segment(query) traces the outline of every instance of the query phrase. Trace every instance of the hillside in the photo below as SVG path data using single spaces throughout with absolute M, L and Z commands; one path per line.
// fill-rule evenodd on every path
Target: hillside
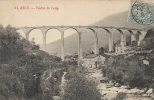
M 105 18 L 89 26 L 106 26 L 119 27 L 134 28 L 141 29 L 145 27 L 146 26 L 135 23 L 131 22 L 127 22 L 128 12 L 124 12 L 120 13 L 108 16 Z M 66 42 L 64 42 L 65 48 L 65 54 L 68 53 L 77 53 L 78 47 L 78 34 L 76 33 L 70 36 L 66 37 L 64 41 Z M 90 49 L 93 50 L 94 36 L 92 32 L 90 30 L 86 29 L 87 30 L 83 30 L 82 39 L 82 51 L 85 52 Z M 52 53 L 57 53 L 58 56 L 62 55 L 61 54 L 61 40 L 57 40 L 57 41 L 47 44 L 47 52 Z M 98 41 L 99 47 L 103 46 L 108 44 L 108 36 L 107 32 L 101 29 L 99 29 L 98 32 Z M 120 33 L 117 31 L 116 30 L 112 31 L 113 33 L 114 41 L 118 40 L 120 37 Z M 128 32 L 127 32 L 128 34 L 130 33 Z

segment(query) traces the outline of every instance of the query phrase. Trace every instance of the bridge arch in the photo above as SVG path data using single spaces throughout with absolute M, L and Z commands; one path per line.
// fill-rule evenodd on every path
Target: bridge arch
M 136 36 L 135 35 L 136 31 L 132 30 L 128 30 L 128 31 L 131 35 L 131 45 L 133 41 L 136 41 Z
M 28 31 L 30 32 L 27 33 L 29 37 L 29 41 L 33 41 L 33 38 L 35 43 L 40 45 L 40 47 L 42 46 L 43 42 L 43 37 L 42 39 L 43 36 L 42 31 L 38 28 L 34 28 Z M 40 48 L 41 49 L 43 50 L 44 49 Z
M 82 59 L 82 45 L 81 40 L 82 42 L 81 37 L 82 33 L 80 32 L 83 32 L 79 29 L 72 27 L 66 27 L 68 28 L 63 28 L 63 32 L 62 36 L 63 34 L 62 42 L 62 48 L 63 52 L 62 50 L 63 54 L 68 54 L 69 55 L 68 53 L 75 54 L 77 51 L 78 53 L 78 63 L 79 65 L 79 60 Z M 77 47 L 76 49 L 71 46 L 73 45 L 69 45 L 70 43 L 71 42 L 71 44 L 78 45 L 78 49 Z M 68 37 L 71 41 L 66 41 L 63 39 L 64 37 Z M 74 38 L 74 35 L 72 38 L 71 35 L 73 34 L 77 35 L 75 36 L 79 38 Z M 68 48 L 66 48 L 66 45 L 70 47 Z M 67 52 L 70 51 L 71 48 L 72 52 Z M 65 53 L 64 52 L 65 50 Z
M 107 32 L 109 40 L 108 38 L 108 52 L 111 52 L 113 49 L 113 36 L 110 30 L 110 28 L 100 28 L 100 29 L 105 31 L 106 32 Z M 102 31 L 101 30 L 101 32 L 102 32 Z
M 70 29 L 74 29 L 79 35 L 80 32 L 77 28 L 73 27 L 67 27 L 64 31 L 64 32 Z
M 122 43 L 119 43 L 123 46 L 126 45 L 126 33 L 125 35 L 124 30 L 120 29 L 116 29 L 120 34 L 121 38 L 120 42 Z
M 137 41 L 141 41 L 143 36 L 140 31 L 137 31 L 135 35 L 136 35 L 136 39 Z
M 85 27 L 82 31 L 82 36 L 85 37 L 89 37 L 85 40 L 88 42 L 84 42 L 82 43 L 83 45 L 86 49 L 83 50 L 84 54 L 85 53 L 93 51 L 95 53 L 93 54 L 98 54 L 98 42 L 97 29 L 95 28 L 89 27 Z M 90 40 L 95 40 L 93 42 Z
M 45 32 L 45 36 L 46 34 L 49 30 L 50 30 L 54 29 L 59 31 L 60 32 L 62 31 L 60 29 L 55 27 L 50 27 L 52 28 L 48 28 Z
M 61 56 L 61 54 L 60 50 L 50 46 L 51 45 L 45 46 L 48 44 L 61 39 L 61 31 L 56 28 L 50 28 L 46 30 L 44 34 L 44 40 L 43 38 L 44 42 L 44 50 L 52 54 L 53 55 L 55 55 L 59 57 Z M 61 44 L 59 41 L 57 45 L 60 46 Z
M 137 31 L 136 35 L 136 39 L 138 43 L 139 46 L 140 44 L 140 43 L 143 39 L 144 38 L 141 32 L 139 31 Z
M 73 36 L 71 35 L 76 35 L 76 37 L 79 37 L 78 31 L 74 28 L 71 27 L 64 29 L 63 35 L 64 33 L 64 48 L 65 54 L 68 54 L 70 50 L 69 49 L 69 48 L 66 48 L 66 45 L 70 47 L 71 50 L 72 49 L 72 52 L 70 53 L 74 53 L 77 52 L 77 48 L 75 49 L 72 48 L 72 46 L 73 45 L 69 45 L 70 42 L 75 45 L 79 45 L 78 44 L 77 40 L 78 42 L 78 38 L 71 37 Z M 69 41 L 65 40 L 65 38 L 68 38 L 72 41 Z
M 98 28 L 97 30 L 98 44 L 98 49 L 102 47 L 105 47 L 108 52 L 109 50 L 109 41 L 110 31 L 108 29 L 102 28 Z M 104 46 L 104 44 L 105 44 L 105 45 Z
M 30 28 L 26 34 L 28 37 L 29 35 L 31 32 L 31 31 L 36 30 L 36 29 L 42 31 L 38 28 L 31 28 L 31 30 Z

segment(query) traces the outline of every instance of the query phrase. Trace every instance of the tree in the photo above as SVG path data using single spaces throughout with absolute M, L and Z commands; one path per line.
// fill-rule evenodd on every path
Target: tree
M 4 63 L 8 63 L 8 61 L 9 61 L 15 57 L 18 57 L 23 55 L 24 53 L 23 48 L 23 44 L 20 40 L 20 36 L 19 33 L 18 33 L 15 31 L 16 29 L 10 26 L 8 26 L 4 29 L 3 27 L 0 27 L 0 37 L 1 43 L 0 54 L 1 62 Z
M 150 38 L 145 38 L 143 42 L 142 40 L 140 47 L 141 45 L 141 48 L 148 49 L 146 50 L 154 49 L 154 45 L 153 47 L 154 41 L 154 37 L 148 37 Z
M 92 50 L 90 54 L 94 54 L 94 52 Z
M 112 80 L 119 83 L 123 84 L 128 85 L 133 88 L 136 87 L 140 88 L 141 89 L 147 88 L 145 90 L 145 93 L 152 85 L 154 81 L 153 80 L 154 76 L 153 72 L 154 68 L 152 65 L 144 65 L 141 59 L 140 61 L 138 56 L 132 56 L 128 59 L 129 58 L 125 59 L 121 56 L 117 57 L 115 57 L 115 58 L 111 64 L 104 67 L 102 67 L 102 70 L 103 74 L 107 74 L 104 76 L 108 77 L 109 80 Z
M 99 55 L 100 55 L 104 54 L 105 50 L 104 47 L 100 47 L 102 48 L 99 48 Z
M 79 75 L 75 77 L 70 80 L 66 83 L 65 91 L 63 96 L 63 100 L 101 100 L 101 96 L 98 89 L 95 87 L 97 86 L 95 82 L 92 80 L 87 79 L 84 75 Z
M 52 95 L 54 94 L 50 94 L 51 90 L 47 92 L 42 90 L 44 89 L 40 87 L 41 80 L 40 79 L 41 74 L 46 70 L 49 70 L 49 63 L 43 61 L 44 58 L 47 59 L 51 60 L 50 64 L 52 64 L 53 68 L 58 65 L 54 62 L 53 56 L 48 55 L 46 52 L 41 53 L 41 51 L 37 45 L 32 45 L 32 43 L 23 38 L 21 40 L 19 33 L 16 32 L 16 29 L 10 26 L 8 26 L 5 28 L 2 27 L 4 26 L 0 26 L 0 62 L 1 60 L 0 67 L 0 99 L 5 100 L 25 100 L 29 99 L 38 100 L 52 100 Z M 40 50 L 38 55 L 27 55 L 27 54 L 32 48 Z M 24 48 L 28 48 L 30 50 L 25 50 Z M 52 82 L 51 83 L 53 86 Z M 35 74 L 35 78 L 34 76 Z
M 154 29 L 150 29 L 146 32 L 148 33 L 146 34 L 144 39 L 143 40 L 141 47 L 149 50 L 150 49 L 154 49 L 154 44 L 153 46 L 154 42 Z
M 137 41 L 132 41 L 131 46 L 132 47 L 138 46 L 137 45 Z
M 121 92 L 117 94 L 115 98 L 112 99 L 114 100 L 125 100 L 127 97 L 127 93 L 125 93 Z

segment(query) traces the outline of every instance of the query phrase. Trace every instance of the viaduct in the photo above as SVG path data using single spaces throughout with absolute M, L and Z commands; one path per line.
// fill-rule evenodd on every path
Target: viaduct
M 82 44 L 81 38 L 82 38 L 81 36 L 83 29 L 88 29 L 92 30 L 95 35 L 94 36 L 94 53 L 97 54 L 98 54 L 98 42 L 97 31 L 98 29 L 102 29 L 106 31 L 108 33 L 109 37 L 109 52 L 112 51 L 113 47 L 113 37 L 112 30 L 117 30 L 121 35 L 121 44 L 122 46 L 126 45 L 126 31 L 130 33 L 131 35 L 131 41 L 137 40 L 136 39 L 136 38 L 135 34 L 139 34 L 138 37 L 137 41 L 140 43 L 140 41 L 142 41 L 146 34 L 147 33 L 146 30 L 142 29 L 143 30 L 139 29 L 124 28 L 116 27 L 112 27 L 90 26 L 43 26 L 39 27 L 18 27 L 17 30 L 22 30 L 25 34 L 27 40 L 29 40 L 29 34 L 32 30 L 37 29 L 41 30 L 43 35 L 43 50 L 46 51 L 46 34 L 48 30 L 53 29 L 58 29 L 56 30 L 60 31 L 61 35 L 61 58 L 63 62 L 64 58 L 64 31 L 66 31 L 68 29 L 72 29 L 76 30 L 76 31 L 78 34 L 78 66 L 79 64 L 82 59 L 82 53 L 81 42 Z

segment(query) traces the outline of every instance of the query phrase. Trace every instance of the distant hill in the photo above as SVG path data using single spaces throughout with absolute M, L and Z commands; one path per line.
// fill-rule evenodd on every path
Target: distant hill
M 105 26 L 120 27 L 133 28 L 142 29 L 146 27 L 145 25 L 141 25 L 136 23 L 131 22 L 127 22 L 128 12 L 124 12 L 120 13 L 108 16 L 105 18 L 89 26 Z M 68 53 L 72 54 L 73 53 L 77 53 L 78 51 L 78 34 L 76 33 L 77 34 L 73 34 L 69 36 L 64 39 L 65 43 L 64 42 L 65 50 L 65 54 Z M 83 52 L 87 52 L 87 50 L 93 50 L 94 38 L 94 36 L 90 30 L 87 29 L 83 31 L 82 38 L 82 50 Z M 57 53 L 58 56 L 62 55 L 61 54 L 61 40 L 57 40 L 57 41 L 47 44 L 47 52 L 52 53 Z M 108 44 L 108 36 L 107 32 L 101 29 L 99 29 L 98 32 L 98 41 L 99 47 L 104 46 Z M 118 40 L 119 38 L 120 40 L 120 34 L 119 32 L 115 30 L 115 31 L 111 32 L 113 33 L 114 41 Z M 128 32 L 127 32 L 128 34 L 130 33 Z

